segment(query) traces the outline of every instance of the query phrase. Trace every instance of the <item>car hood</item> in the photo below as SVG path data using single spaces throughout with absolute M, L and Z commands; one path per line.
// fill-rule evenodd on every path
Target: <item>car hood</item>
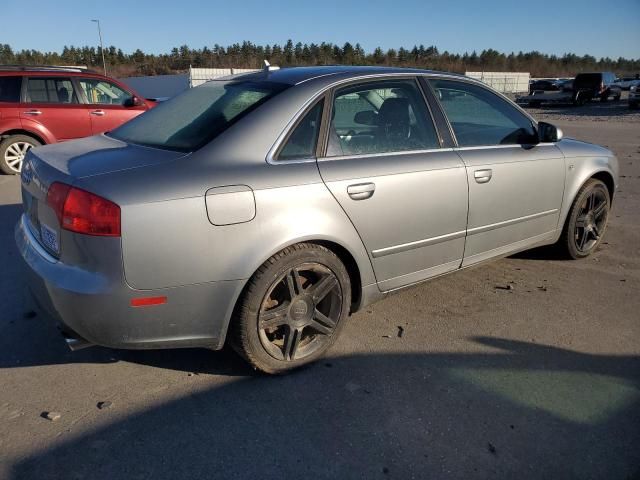
M 74 178 L 81 178 L 148 166 L 175 160 L 189 154 L 181 152 L 170 151 L 131 144 L 103 135 L 99 135 L 76 140 L 43 146 L 31 150 L 30 154 L 64 174 Z
M 611 151 L 604 147 L 594 144 L 564 137 L 560 142 L 556 143 L 557 147 L 561 150 L 565 157 L 581 157 L 588 156 L 613 157 L 614 155 Z

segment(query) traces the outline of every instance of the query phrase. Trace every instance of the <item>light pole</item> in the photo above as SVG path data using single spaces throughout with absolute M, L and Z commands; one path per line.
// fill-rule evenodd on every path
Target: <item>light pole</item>
M 103 67 L 104 75 L 106 76 L 107 75 L 105 58 L 101 32 L 100 23 L 101 22 L 97 19 L 93 19 L 90 21 L 97 23 L 98 30 L 100 42 L 101 51 L 102 55 Z

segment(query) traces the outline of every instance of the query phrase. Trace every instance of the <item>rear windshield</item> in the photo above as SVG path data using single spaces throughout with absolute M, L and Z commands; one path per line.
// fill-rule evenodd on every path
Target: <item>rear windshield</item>
M 187 152 L 197 150 L 209 142 L 242 117 L 288 87 L 288 85 L 270 82 L 232 81 L 211 81 L 200 86 L 193 88 L 170 100 L 161 104 L 111 132 L 109 136 L 126 142 L 159 148 Z

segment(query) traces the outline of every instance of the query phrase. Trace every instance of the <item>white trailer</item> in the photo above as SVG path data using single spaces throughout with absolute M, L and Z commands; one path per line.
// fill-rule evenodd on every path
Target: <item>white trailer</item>
M 466 72 L 465 75 L 480 81 L 488 85 L 497 91 L 506 94 L 516 94 L 529 92 L 530 72 Z

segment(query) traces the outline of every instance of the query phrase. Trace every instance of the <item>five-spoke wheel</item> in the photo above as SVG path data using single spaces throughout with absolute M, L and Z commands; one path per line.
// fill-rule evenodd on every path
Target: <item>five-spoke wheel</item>
M 606 228 L 610 206 L 610 197 L 608 189 L 602 181 L 595 179 L 589 179 L 578 193 L 569 213 L 559 245 L 570 257 L 575 259 L 585 257 L 591 254 L 599 244 Z
M 330 346 L 339 332 L 349 311 L 351 295 L 349 275 L 341 261 L 334 253 L 322 246 L 314 244 L 297 244 L 273 256 L 259 269 L 249 282 L 232 324 L 231 340 L 235 348 L 256 368 L 269 373 L 279 373 L 313 361 L 321 356 Z

